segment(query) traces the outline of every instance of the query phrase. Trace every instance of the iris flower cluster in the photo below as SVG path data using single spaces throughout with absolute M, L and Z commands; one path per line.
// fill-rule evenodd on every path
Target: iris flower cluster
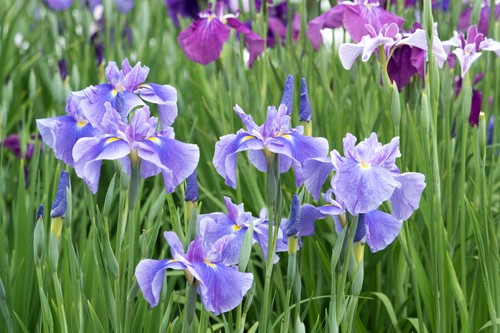
M 81 91 L 73 92 L 68 98 L 66 108 L 67 115 L 37 120 L 37 125 L 43 140 L 54 152 L 56 157 L 75 169 L 78 176 L 83 178 L 93 193 L 97 192 L 102 160 L 120 160 L 124 171 L 130 175 L 131 167 L 140 167 L 140 174 L 143 179 L 162 173 L 166 191 L 171 192 L 196 169 L 199 158 L 199 150 L 197 146 L 175 140 L 174 130 L 171 126 L 177 115 L 177 92 L 172 86 L 145 82 L 149 69 L 138 64 L 132 68 L 125 58 L 120 71 L 115 62 L 110 62 L 105 71 L 108 83 L 89 87 Z M 159 132 L 157 129 L 158 119 L 150 116 L 149 108 L 142 100 L 158 105 L 161 124 Z M 129 122 L 129 112 L 138 107 Z

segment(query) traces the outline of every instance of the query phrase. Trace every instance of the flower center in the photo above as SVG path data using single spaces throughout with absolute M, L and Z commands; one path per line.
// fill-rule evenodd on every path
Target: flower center
M 242 227 L 237 225 L 233 225 L 232 228 L 232 229 L 234 232 L 239 231 Z
M 216 268 L 216 265 L 208 260 L 209 259 L 205 259 L 204 262 L 206 265 L 212 268 Z
M 365 170 L 370 168 L 370 165 L 366 163 L 366 162 L 362 160 L 360 163 L 361 168 L 365 169 Z
M 80 128 L 81 128 L 85 126 L 88 122 L 85 120 L 80 120 L 79 122 L 78 120 L 77 127 Z

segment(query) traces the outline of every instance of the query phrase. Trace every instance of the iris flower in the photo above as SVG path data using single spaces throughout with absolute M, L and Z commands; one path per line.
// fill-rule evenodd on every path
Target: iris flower
M 328 143 L 326 139 L 303 136 L 303 127 L 299 126 L 295 128 L 290 127 L 290 117 L 287 113 L 287 107 L 282 104 L 277 111 L 275 107 L 269 107 L 265 124 L 257 126 L 250 115 L 247 115 L 237 104 L 234 109 L 246 127 L 246 130 L 240 129 L 237 133 L 223 136 L 216 144 L 213 163 L 217 171 L 225 180 L 226 185 L 236 188 L 236 165 L 238 153 L 242 151 L 248 150 L 248 156 L 250 161 L 259 171 L 266 172 L 268 164 L 267 159 L 274 154 L 278 154 L 280 173 L 287 172 L 292 165 L 295 172 L 296 186 L 300 186 L 302 182 L 302 165 L 306 159 L 326 156 L 328 152 Z
M 199 8 L 198 4 L 196 0 L 165 0 L 165 5 L 167 6 L 169 15 L 173 22 L 175 27 L 179 28 L 180 24 L 178 16 L 186 17 L 190 17 L 194 19 L 198 19 Z
M 489 27 L 490 23 L 489 19 L 490 13 L 490 1 L 483 0 L 482 3 L 481 10 L 479 18 L 478 27 L 478 32 L 484 34 L 482 35 L 487 35 L 489 32 Z M 469 6 L 461 15 L 459 19 L 458 26 L 458 31 L 466 31 L 470 26 L 472 10 L 472 6 Z M 496 1 L 494 9 L 494 21 L 498 21 L 500 18 L 500 5 Z
M 487 38 L 481 33 L 478 32 L 477 26 L 473 25 L 468 29 L 467 36 L 467 40 L 462 33 L 454 32 L 454 37 L 448 41 L 443 42 L 446 52 L 450 54 L 452 46 L 456 48 L 452 51 L 456 56 L 460 63 L 462 79 L 469 70 L 474 62 L 481 56 L 481 50 L 489 51 L 493 51 L 496 55 L 500 57 L 500 43 L 491 39 Z
M 67 100 L 65 111 L 67 115 L 36 120 L 37 126 L 43 140 L 50 148 L 54 150 L 55 157 L 63 161 L 68 165 L 74 167 L 74 162 L 72 154 L 73 148 L 75 144 L 80 138 L 87 137 L 93 137 L 101 134 L 98 130 L 92 126 L 84 116 L 80 104 L 82 98 L 76 95 L 70 95 Z
M 91 86 L 74 94 L 82 98 L 82 110 L 86 119 L 95 127 L 99 128 L 102 119 L 106 111 L 104 104 L 108 101 L 114 109 L 120 114 L 123 119 L 127 118 L 128 114 L 133 108 L 145 104 L 141 99 L 158 105 L 162 129 L 171 125 L 177 116 L 177 93 L 175 88 L 169 85 L 162 85 L 151 83 L 144 83 L 149 73 L 149 68 L 138 63 L 133 67 L 130 66 L 127 57 L 122 63 L 122 68 L 120 71 L 115 62 L 110 62 L 105 70 L 105 75 L 109 82 L 95 86 Z
M 375 31 L 380 31 L 383 25 L 393 23 L 401 30 L 404 19 L 396 15 L 385 10 L 379 6 L 379 1 L 367 0 L 354 0 L 353 2 L 349 1 L 343 1 L 339 4 L 333 7 L 328 11 L 309 22 L 307 34 L 312 43 L 314 48 L 318 49 L 322 41 L 321 33 L 321 29 L 328 28 L 333 29 L 342 26 L 347 30 L 351 37 L 356 43 L 361 41 L 362 37 L 369 34 L 369 32 L 365 25 L 371 25 Z
M 145 106 L 135 112 L 129 125 L 124 123 L 119 113 L 111 107 L 111 103 L 105 102 L 106 111 L 101 122 L 101 134 L 93 137 L 85 137 L 78 140 L 74 146 L 73 151 L 74 166 L 78 176 L 83 178 L 94 194 L 97 192 L 102 160 L 121 160 L 124 171 L 130 174 L 131 163 L 137 163 L 140 159 L 141 177 L 145 178 L 156 175 L 161 172 L 164 180 L 165 190 L 170 193 L 195 170 L 199 159 L 199 150 L 196 145 L 188 144 L 175 140 L 173 128 L 168 127 L 158 132 L 156 130 L 158 119 L 150 116 L 149 108 Z
M 238 20 L 237 15 L 231 14 L 225 14 L 225 4 L 221 1 L 217 1 L 214 12 L 210 8 L 199 13 L 199 19 L 194 21 L 189 27 L 181 32 L 178 37 L 178 42 L 189 60 L 206 65 L 218 59 L 220 55 L 223 44 L 229 39 L 231 28 L 242 34 L 245 43 L 249 50 L 250 55 L 249 62 L 249 66 L 252 66 L 253 62 L 264 51 L 264 40 Z
M 366 231 L 361 230 L 359 236 L 355 241 L 366 239 L 373 253 L 384 248 L 399 234 L 403 220 L 407 220 L 418 207 L 422 193 L 425 187 L 425 176 L 419 173 L 411 172 L 401 173 L 395 163 L 397 158 L 401 156 L 398 148 L 399 137 L 392 139 L 390 143 L 385 145 L 379 144 L 376 133 L 372 133 L 369 137 L 355 146 L 357 138 L 348 133 L 343 142 L 345 156 L 341 156 L 336 150 L 332 151 L 331 160 L 325 159 L 315 159 L 306 161 L 304 169 L 305 186 L 317 201 L 323 184 L 331 171 L 335 171 L 335 175 L 331 182 L 331 188 L 324 197 L 329 205 L 319 208 L 322 213 L 333 215 L 337 215 L 345 208 L 350 214 L 359 216 L 359 228 L 363 228 L 364 221 Z M 378 210 L 381 204 L 387 200 L 391 202 L 392 210 L 390 214 Z M 338 232 L 342 227 L 338 219 L 335 218 Z M 331 197 L 335 195 L 336 201 Z
M 240 304 L 244 296 L 250 288 L 253 282 L 253 277 L 251 273 L 238 272 L 237 267 L 230 267 L 226 265 L 227 255 L 232 252 L 228 248 L 234 235 L 228 236 L 220 239 L 209 247 L 204 247 L 202 239 L 198 236 L 189 246 L 187 253 L 184 252 L 183 247 L 177 235 L 173 232 L 165 232 L 164 235 L 171 248 L 173 259 L 160 260 L 144 259 L 138 264 L 135 274 L 145 299 L 154 307 L 158 304 L 164 276 L 167 269 L 184 270 L 191 284 L 199 285 L 197 289 L 205 309 L 217 315 L 231 310 Z
M 199 232 L 206 246 L 214 244 L 220 239 L 228 235 L 235 235 L 228 243 L 227 248 L 226 264 L 234 264 L 238 263 L 241 248 L 244 236 L 253 220 L 253 243 L 258 243 L 261 248 L 265 260 L 267 260 L 268 240 L 268 230 L 269 226 L 266 209 L 262 209 L 259 218 L 254 218 L 251 213 L 244 211 L 243 204 L 237 205 L 232 203 L 231 198 L 225 197 L 224 198 L 228 213 L 219 213 L 221 212 L 200 215 L 198 219 L 199 223 Z M 276 252 L 287 250 L 286 247 L 281 248 L 280 241 L 284 237 L 280 229 L 278 232 L 278 240 Z M 279 259 L 275 254 L 274 263 Z

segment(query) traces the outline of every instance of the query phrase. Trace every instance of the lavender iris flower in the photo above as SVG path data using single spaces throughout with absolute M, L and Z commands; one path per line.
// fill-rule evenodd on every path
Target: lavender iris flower
M 268 164 L 267 160 L 274 154 L 278 154 L 280 173 L 287 172 L 293 165 L 297 186 L 302 185 L 302 169 L 304 161 L 309 158 L 322 157 L 326 156 L 328 152 L 328 143 L 326 139 L 303 136 L 303 127 L 290 128 L 290 117 L 287 113 L 286 105 L 281 105 L 277 111 L 275 107 L 269 107 L 265 124 L 257 126 L 250 115 L 247 115 L 238 105 L 233 108 L 248 129 L 240 129 L 237 133 L 223 136 L 216 144 L 213 163 L 217 171 L 225 180 L 226 185 L 236 188 L 236 165 L 238 153 L 242 151 L 248 150 L 248 156 L 250 161 L 259 171 L 266 172 Z
M 372 253 L 386 247 L 397 235 L 401 227 L 401 221 L 408 219 L 418 207 L 422 193 L 425 187 L 425 178 L 423 174 L 411 172 L 401 173 L 395 163 L 396 159 L 401 156 L 398 148 L 399 137 L 392 139 L 390 143 L 385 145 L 379 144 L 376 133 L 372 133 L 370 137 L 355 146 L 356 137 L 348 133 L 343 142 L 345 156 L 341 156 L 336 150 L 332 151 L 331 161 L 324 159 L 314 159 L 306 161 L 304 168 L 305 186 L 317 201 L 323 184 L 331 171 L 335 171 L 335 175 L 331 182 L 331 189 L 324 197 L 329 205 L 319 208 L 322 213 L 336 216 L 345 209 L 352 215 L 364 216 L 366 224 L 366 233 Z M 391 215 L 377 210 L 382 203 L 387 200 L 391 201 L 392 211 Z M 337 201 L 330 197 L 334 193 Z M 340 224 L 337 220 L 337 230 Z
M 198 236 L 189 246 L 187 253 L 184 252 L 183 247 L 177 235 L 173 232 L 165 232 L 164 235 L 171 248 L 173 259 L 159 260 L 144 259 L 139 262 L 135 272 L 136 278 L 146 300 L 154 307 L 158 304 L 164 276 L 167 269 L 184 270 L 191 283 L 199 283 L 198 291 L 205 309 L 217 315 L 231 310 L 241 303 L 244 296 L 250 288 L 253 282 L 253 277 L 251 273 L 239 272 L 236 267 L 228 267 L 225 262 L 229 252 L 228 248 L 234 235 L 224 237 L 208 247 L 204 247 L 202 239 Z
M 205 65 L 218 59 L 223 45 L 228 39 L 232 28 L 243 35 L 244 41 L 250 53 L 249 66 L 252 66 L 253 62 L 264 51 L 264 40 L 246 26 L 233 14 L 225 14 L 225 5 L 222 1 L 218 1 L 215 6 L 215 12 L 210 9 L 199 13 L 200 19 L 196 20 L 186 29 L 181 32 L 178 37 L 178 42 L 188 59 L 199 63 Z
M 478 32 L 477 26 L 473 25 L 468 29 L 467 40 L 462 33 L 454 32 L 454 37 L 448 41 L 443 42 L 446 52 L 450 54 L 452 46 L 456 48 L 452 51 L 460 62 L 461 72 L 462 79 L 469 70 L 474 62 L 481 56 L 481 50 L 492 51 L 498 56 L 500 57 L 500 43 L 491 39 L 487 38 L 481 33 Z
M 173 128 L 167 127 L 160 132 L 156 132 L 158 119 L 150 116 L 149 108 L 145 106 L 135 112 L 129 125 L 123 122 L 119 113 L 111 107 L 110 102 L 105 103 L 106 112 L 102 119 L 100 127 L 101 134 L 93 137 L 85 137 L 78 140 L 74 146 L 73 151 L 74 166 L 78 176 L 84 179 L 94 194 L 97 192 L 102 160 L 121 160 L 124 171 L 130 175 L 131 163 L 137 163 L 140 159 L 141 177 L 145 178 L 156 175 L 161 172 L 164 180 L 165 190 L 170 193 L 195 170 L 199 159 L 199 150 L 196 145 L 188 144 L 175 140 Z
M 258 243 L 261 248 L 265 260 L 267 260 L 268 243 L 268 231 L 269 226 L 266 209 L 261 210 L 259 219 L 254 218 L 251 213 L 244 211 L 243 204 L 237 205 L 232 203 L 231 198 L 225 197 L 224 198 L 228 213 L 227 214 L 218 212 L 209 214 L 203 214 L 198 217 L 199 225 L 199 232 L 206 247 L 207 246 L 214 244 L 220 239 L 228 235 L 235 235 L 227 244 L 226 264 L 234 264 L 238 263 L 241 248 L 244 236 L 252 221 L 254 226 L 253 243 Z M 278 240 L 276 252 L 287 250 L 286 247 L 282 247 L 280 240 L 284 237 L 280 229 L 278 235 Z M 275 264 L 279 259 L 275 254 L 274 260 Z
M 54 150 L 55 157 L 63 161 L 68 165 L 74 167 L 74 162 L 72 154 L 73 148 L 75 144 L 80 138 L 87 137 L 93 137 L 100 134 L 98 130 L 92 126 L 84 116 L 80 104 L 82 97 L 77 95 L 70 95 L 67 100 L 66 108 L 65 108 L 67 115 L 57 117 L 41 119 L 36 120 L 37 126 L 43 140 L 50 148 Z
M 194 19 L 198 19 L 199 8 L 198 4 L 196 0 L 165 0 L 165 5 L 167 6 L 169 15 L 173 22 L 175 27 L 179 28 L 180 24 L 178 16 L 186 17 L 190 17 Z
M 73 0 L 43 0 L 44 3 L 49 6 L 49 8 L 53 10 L 62 11 L 67 9 L 72 6 Z
M 108 101 L 114 109 L 116 109 L 124 120 L 134 107 L 145 104 L 141 99 L 158 105 L 162 129 L 164 129 L 172 124 L 177 115 L 177 93 L 174 87 L 167 85 L 162 85 L 151 83 L 144 83 L 149 73 L 149 68 L 138 63 L 132 68 L 126 58 L 122 63 L 122 68 L 120 71 L 115 62 L 110 62 L 104 71 L 109 83 L 91 86 L 79 92 L 73 93 L 86 98 L 82 99 L 82 108 L 84 115 L 93 126 L 98 128 L 106 111 L 104 104 Z
M 361 41 L 363 36 L 370 34 L 365 25 L 371 25 L 376 31 L 380 31 L 383 25 L 393 23 L 401 30 L 404 19 L 383 9 L 379 5 L 378 1 L 368 0 L 355 0 L 354 2 L 348 1 L 343 1 L 339 4 L 333 7 L 328 11 L 309 22 L 307 34 L 312 43 L 314 48 L 318 49 L 322 41 L 321 33 L 321 29 L 328 28 L 333 29 L 342 26 L 347 30 L 351 37 L 356 43 Z

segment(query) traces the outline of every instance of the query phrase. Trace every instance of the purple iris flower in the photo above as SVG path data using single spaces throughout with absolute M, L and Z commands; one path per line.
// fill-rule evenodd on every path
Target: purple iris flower
M 228 235 L 234 235 L 228 243 L 227 248 L 226 263 L 231 265 L 238 263 L 241 248 L 244 236 L 252 221 L 254 226 L 253 243 L 258 243 L 261 248 L 265 260 L 267 260 L 269 226 L 266 209 L 262 209 L 259 218 L 254 218 L 251 213 L 244 211 L 243 204 L 237 205 L 232 203 L 231 198 L 225 197 L 224 198 L 228 213 L 219 213 L 203 214 L 198 217 L 199 225 L 199 232 L 206 247 L 216 243 L 220 239 Z M 279 231 L 276 252 L 285 251 L 287 247 L 283 247 L 280 241 L 284 237 L 280 229 Z M 274 260 L 275 264 L 279 259 L 275 254 Z
M 56 158 L 62 160 L 68 165 L 74 167 L 73 152 L 73 148 L 76 142 L 81 138 L 98 136 L 100 132 L 90 124 L 83 114 L 80 103 L 84 97 L 77 95 L 69 95 L 65 108 L 67 115 L 36 120 L 37 126 L 43 140 L 54 152 Z
M 490 1 L 483 1 L 479 19 L 478 26 L 478 32 L 484 34 L 482 35 L 487 35 L 489 32 L 489 27 L 490 21 L 489 23 L 490 7 Z M 469 6 L 461 15 L 459 19 L 458 26 L 458 30 L 464 32 L 469 29 L 472 11 L 472 7 Z M 496 21 L 500 19 L 500 4 L 495 4 L 494 13 L 494 20 Z
M 356 44 L 348 43 L 341 44 L 339 48 L 339 56 L 343 66 L 346 69 L 350 69 L 358 56 L 362 55 L 362 61 L 366 62 L 374 52 L 378 51 L 379 46 L 383 46 L 385 57 L 389 60 L 388 65 L 388 70 L 391 80 L 395 80 L 400 90 L 408 83 L 412 75 L 419 73 L 423 74 L 428 47 L 426 34 L 424 30 L 420 29 L 416 29 L 413 33 L 401 33 L 396 24 L 392 23 L 391 24 L 382 26 L 381 30 L 377 33 L 373 26 L 365 25 L 370 34 L 365 35 L 360 42 Z M 444 49 L 443 44 L 437 36 L 437 25 L 434 30 L 433 45 L 432 50 L 437 60 L 438 66 L 443 67 L 447 59 L 447 55 Z
M 194 19 L 198 19 L 199 8 L 198 4 L 196 0 L 165 0 L 165 5 L 167 6 L 169 15 L 173 22 L 175 27 L 179 28 L 180 24 L 178 16 L 186 17 L 190 17 Z
M 199 63 L 205 65 L 218 59 L 223 45 L 228 39 L 232 28 L 243 35 L 244 41 L 250 53 L 249 66 L 252 66 L 253 62 L 264 51 L 264 40 L 259 36 L 238 20 L 237 15 L 231 14 L 225 14 L 225 4 L 221 1 L 217 1 L 214 12 L 210 8 L 199 13 L 200 19 L 196 20 L 186 29 L 181 32 L 178 37 L 178 42 L 188 59 Z
M 227 256 L 232 251 L 228 251 L 233 235 L 227 236 L 207 247 L 203 247 L 203 240 L 198 236 L 189 246 L 187 253 L 184 252 L 183 247 L 177 235 L 173 232 L 165 232 L 164 235 L 171 248 L 173 259 L 159 260 L 145 259 L 140 261 L 135 272 L 136 278 L 146 300 L 154 307 L 158 304 L 164 276 L 167 269 L 184 270 L 191 283 L 200 284 L 197 289 L 206 310 L 212 312 L 216 315 L 232 310 L 241 303 L 244 296 L 253 284 L 253 274 L 240 272 L 234 267 L 230 267 L 225 264 Z
M 285 42 L 288 29 L 287 27 L 289 23 L 288 20 L 288 2 L 284 1 L 268 7 L 268 32 L 266 42 L 267 47 L 272 47 L 276 45 L 278 38 L 283 43 Z M 292 41 L 297 41 L 300 29 L 300 15 L 295 12 L 292 16 Z
M 174 87 L 167 85 L 162 85 L 151 83 L 144 83 L 149 73 L 149 68 L 138 63 L 133 67 L 130 66 L 127 57 L 122 63 L 122 68 L 120 71 L 115 62 L 110 62 L 104 71 L 109 83 L 92 86 L 74 94 L 85 97 L 82 102 L 82 109 L 85 117 L 93 126 L 98 128 L 106 111 L 104 104 L 108 101 L 114 109 L 120 114 L 123 119 L 127 118 L 129 112 L 136 106 L 145 105 L 141 99 L 158 105 L 162 129 L 164 129 L 172 124 L 177 115 L 177 93 Z
M 150 117 L 149 107 L 145 106 L 135 112 L 129 125 L 124 123 L 120 114 L 112 108 L 110 102 L 105 103 L 106 112 L 102 119 L 100 127 L 101 134 L 93 137 L 85 137 L 78 140 L 74 146 L 73 151 L 74 166 L 78 176 L 84 179 L 93 193 L 97 192 L 102 160 L 115 160 L 120 159 L 125 172 L 130 174 L 131 163 L 137 163 L 140 159 L 141 177 L 146 178 L 162 173 L 164 181 L 165 189 L 169 193 L 174 191 L 176 186 L 192 174 L 196 167 L 199 159 L 199 150 L 196 145 L 188 144 L 175 140 L 173 128 L 167 127 L 157 133 L 156 129 L 158 120 L 154 117 Z
M 43 0 L 44 3 L 49 6 L 49 8 L 53 10 L 62 11 L 67 9 L 72 6 L 73 0 Z
M 23 155 L 21 147 L 21 142 L 20 138 L 18 134 L 11 134 L 6 137 L 3 142 L 0 143 L 0 146 L 9 150 L 13 152 L 16 157 L 20 159 L 25 158 L 29 161 L 33 157 L 34 149 L 34 144 L 32 143 L 28 143 L 26 149 L 26 151 L 24 157 Z M 34 137 L 31 138 L 34 139 Z
M 351 37 L 356 43 L 361 41 L 363 36 L 369 35 L 370 31 L 369 32 L 365 25 L 371 25 L 375 31 L 380 31 L 384 25 L 394 23 L 401 30 L 404 19 L 383 9 L 379 5 L 379 1 L 369 0 L 355 0 L 354 2 L 348 1 L 343 1 L 339 4 L 333 7 L 328 11 L 309 22 L 307 34 L 312 43 L 314 48 L 318 49 L 322 41 L 321 33 L 321 29 L 328 28 L 333 29 L 342 26 L 347 30 Z
M 409 172 L 401 174 L 395 163 L 396 159 L 401 156 L 399 150 L 399 137 L 392 139 L 390 143 L 385 145 L 379 144 L 376 133 L 372 133 L 369 137 L 355 146 L 356 137 L 348 133 L 343 141 L 345 157 L 341 156 L 336 150 L 332 151 L 331 160 L 325 159 L 314 159 L 306 161 L 304 168 L 304 180 L 306 187 L 313 197 L 317 200 L 323 184 L 331 171 L 335 170 L 335 175 L 331 182 L 331 187 L 336 198 L 347 211 L 353 215 L 368 213 L 376 209 L 386 200 L 390 200 L 392 207 L 392 215 L 398 220 L 406 220 L 418 207 L 421 195 L 425 187 L 425 178 L 422 174 Z
M 454 32 L 454 37 L 448 41 L 442 43 L 443 44 L 447 53 L 451 53 L 451 48 L 454 47 L 456 48 L 452 51 L 460 62 L 461 72 L 462 79 L 469 70 L 474 62 L 481 56 L 481 50 L 492 51 L 498 56 L 500 57 L 500 43 L 491 39 L 487 38 L 481 33 L 479 33 L 476 25 L 473 25 L 468 29 L 467 38 L 461 33 Z
M 328 152 L 328 141 L 323 138 L 314 138 L 303 135 L 303 127 L 290 128 L 290 117 L 287 113 L 286 105 L 281 105 L 277 111 L 275 107 L 269 107 L 265 124 L 257 126 L 250 115 L 246 114 L 237 104 L 234 109 L 247 129 L 240 129 L 237 133 L 223 136 L 216 144 L 213 163 L 217 171 L 225 180 L 226 185 L 236 188 L 236 164 L 238 153 L 242 151 L 248 150 L 248 156 L 250 161 L 259 171 L 266 172 L 268 164 L 267 160 L 274 154 L 279 154 L 279 163 L 280 173 L 287 172 L 293 165 L 297 186 L 302 185 L 302 169 L 304 161 L 309 158 L 322 157 L 326 156 Z
M 469 117 L 469 124 L 472 126 L 479 126 L 479 116 L 481 111 L 483 95 L 481 91 L 475 88 L 484 77 L 484 73 L 479 73 L 475 78 L 472 85 L 473 87 L 472 92 L 471 105 L 471 109 Z M 459 78 L 456 84 L 455 94 L 458 96 L 460 93 L 462 85 L 462 78 Z

